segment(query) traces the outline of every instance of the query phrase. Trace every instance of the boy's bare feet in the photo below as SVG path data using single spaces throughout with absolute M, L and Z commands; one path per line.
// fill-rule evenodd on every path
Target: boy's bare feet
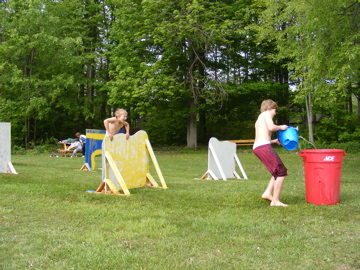
M 288 205 L 283 203 L 279 201 L 277 202 L 272 202 L 271 201 L 270 206 L 274 206 L 287 207 Z
M 273 199 L 274 198 L 270 195 L 264 193 L 261 197 L 261 198 L 265 200 L 272 201 Z

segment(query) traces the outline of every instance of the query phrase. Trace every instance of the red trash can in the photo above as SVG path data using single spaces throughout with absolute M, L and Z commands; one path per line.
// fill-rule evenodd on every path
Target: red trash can
M 303 150 L 298 154 L 303 158 L 304 166 L 306 200 L 306 201 L 318 205 L 331 205 L 339 203 L 340 195 L 340 186 L 342 163 L 343 158 L 346 154 L 344 150 L 336 149 L 311 149 L 307 150 Z

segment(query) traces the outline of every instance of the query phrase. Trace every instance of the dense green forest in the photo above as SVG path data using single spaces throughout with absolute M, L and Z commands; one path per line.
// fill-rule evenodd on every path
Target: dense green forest
M 125 108 L 129 113 L 128 119 L 133 131 L 143 129 L 148 132 L 151 142 L 156 145 L 184 145 L 193 148 L 206 143 L 211 136 L 220 139 L 253 139 L 253 126 L 263 99 L 272 98 L 280 106 L 276 121 L 280 124 L 299 125 L 301 135 L 313 143 L 360 141 L 360 1 L 353 0 L 170 0 L 0 0 L 0 122 L 11 122 L 13 144 L 28 147 L 73 137 L 76 131 L 84 133 L 86 129 L 103 129 L 103 120 L 111 116 L 115 108 Z

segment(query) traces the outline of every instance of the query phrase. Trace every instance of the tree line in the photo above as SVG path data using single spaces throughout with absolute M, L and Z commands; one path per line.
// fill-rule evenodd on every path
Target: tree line
M 133 130 L 145 128 L 154 144 L 182 144 L 192 148 L 214 136 L 220 139 L 253 139 L 253 125 L 263 99 L 271 98 L 279 104 L 278 123 L 300 125 L 301 132 L 306 131 L 310 141 L 352 141 L 360 139 L 360 78 L 360 37 L 359 2 L 354 0 L 291 0 L 224 0 L 220 1 L 156 0 L 0 0 L 0 121 L 11 122 L 13 143 L 28 147 L 32 145 L 73 137 L 76 131 L 84 133 L 86 128 L 103 129 L 103 120 L 111 116 L 114 109 L 120 107 L 128 110 L 130 124 Z

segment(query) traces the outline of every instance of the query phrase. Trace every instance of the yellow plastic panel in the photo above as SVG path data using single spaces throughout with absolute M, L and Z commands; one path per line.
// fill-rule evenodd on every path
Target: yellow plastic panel
M 112 141 L 106 136 L 103 142 L 103 150 L 110 153 L 116 166 L 125 182 L 128 189 L 144 187 L 146 183 L 146 177 L 149 172 L 149 155 L 146 148 L 146 141 L 149 137 L 145 131 L 139 131 L 127 140 L 125 134 L 118 134 L 114 136 Z M 115 174 L 110 167 L 108 162 L 105 163 L 105 173 L 114 184 L 119 191 L 121 188 Z

